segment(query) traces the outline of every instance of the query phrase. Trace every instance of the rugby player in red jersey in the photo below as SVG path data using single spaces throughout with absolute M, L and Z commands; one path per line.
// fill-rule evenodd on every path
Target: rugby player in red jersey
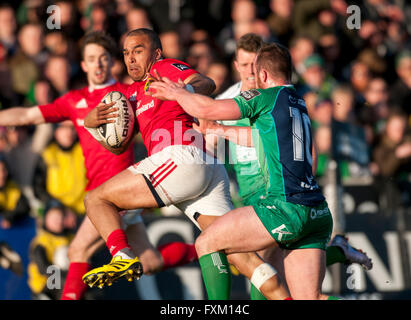
M 131 143 L 121 155 L 115 155 L 101 146 L 83 126 L 85 117 L 94 110 L 108 92 L 117 91 L 127 94 L 129 85 L 116 82 L 111 75 L 112 58 L 115 50 L 115 43 L 110 37 L 101 32 L 94 32 L 85 36 L 82 42 L 82 56 L 81 67 L 87 76 L 88 86 L 78 90 L 71 91 L 47 105 L 34 106 L 29 108 L 15 107 L 0 112 L 0 126 L 13 126 L 34 125 L 48 122 L 55 123 L 70 119 L 72 121 L 77 132 L 84 155 L 88 182 L 86 189 L 88 191 L 92 190 L 134 163 L 134 155 Z M 146 274 L 148 274 L 193 261 L 197 257 L 193 245 L 176 242 L 164 245 L 157 251 L 149 242 L 144 225 L 138 213 L 134 212 L 125 215 L 123 220 L 128 224 L 127 233 L 130 238 L 133 251 L 140 256 Z M 99 234 L 89 219 L 85 217 L 70 245 L 69 252 L 70 265 L 61 299 L 66 300 L 74 300 L 81 299 L 87 287 L 82 280 L 83 274 L 90 270 L 89 259 L 104 243 Z M 133 87 L 138 87 L 139 83 L 135 83 Z
M 121 227 L 119 211 L 126 209 L 160 207 L 173 204 L 181 209 L 192 221 L 198 227 L 203 230 L 217 218 L 233 208 L 230 197 L 228 177 L 223 165 L 206 154 L 203 136 L 192 128 L 194 120 L 174 101 L 164 101 L 145 94 L 152 77 L 165 76 L 173 81 L 180 81 L 196 93 L 200 87 L 206 90 L 207 81 L 197 87 L 198 74 L 187 63 L 172 59 L 163 59 L 161 44 L 156 34 L 151 30 L 141 28 L 131 31 L 125 37 L 123 53 L 129 76 L 138 83 L 130 85 L 128 94 L 130 102 L 137 101 L 136 112 L 139 128 L 148 152 L 148 157 L 123 171 L 87 194 L 85 201 L 86 213 L 105 241 L 113 257 L 110 263 L 99 268 L 93 269 L 83 276 L 83 280 L 89 284 L 99 283 L 105 284 L 134 273 L 138 277 L 142 274 L 139 259 L 130 249 L 127 237 Z M 228 299 L 230 291 L 230 272 L 222 265 L 228 262 L 224 255 L 217 253 L 203 258 L 201 264 L 204 278 L 211 280 L 206 282 L 209 299 Z M 287 299 L 289 294 L 276 275 L 270 273 L 270 279 L 264 279 L 264 290 L 270 299 Z M 254 253 L 240 253 L 230 256 L 232 262 L 244 275 L 251 275 L 248 266 L 250 261 L 259 264 L 264 262 Z M 94 131 L 101 124 L 113 121 L 108 119 L 112 116 L 107 114 L 103 117 L 94 117 L 94 121 L 86 119 L 85 126 Z M 209 94 L 215 89 L 210 85 Z M 139 82 L 144 81 L 144 88 Z

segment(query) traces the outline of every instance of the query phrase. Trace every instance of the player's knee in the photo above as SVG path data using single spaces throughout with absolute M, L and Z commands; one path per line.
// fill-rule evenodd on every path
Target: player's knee
M 87 212 L 87 208 L 89 208 L 91 204 L 95 203 L 99 200 L 100 196 L 98 192 L 97 193 L 96 189 L 90 191 L 85 195 L 84 202 L 86 210 Z
M 214 249 L 210 244 L 210 241 L 207 236 L 205 231 L 204 230 L 196 240 L 195 243 L 195 248 L 198 255 L 199 256 L 203 256 L 203 255 L 218 251 L 219 250 Z
M 72 242 L 69 247 L 68 250 L 68 257 L 70 262 L 74 261 L 76 262 L 80 262 L 87 261 L 88 259 L 87 252 L 87 248 L 81 245 L 81 243 L 73 242 Z

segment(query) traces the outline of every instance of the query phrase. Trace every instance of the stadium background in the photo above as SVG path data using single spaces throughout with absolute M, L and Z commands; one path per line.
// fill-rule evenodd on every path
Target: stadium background
M 246 32 L 255 32 L 268 41 L 279 41 L 290 48 L 295 68 L 293 80 L 297 89 L 305 97 L 313 124 L 316 140 L 321 143 L 318 177 L 333 211 L 337 232 L 345 232 L 353 245 L 366 251 L 373 260 L 375 268 L 365 273 L 358 265 L 328 267 L 323 291 L 352 299 L 411 299 L 411 156 L 409 135 L 411 102 L 411 7 L 406 1 L 370 0 L 357 1 L 333 0 L 239 0 L 235 1 L 155 0 L 104 0 L 58 1 L 31 0 L 1 3 L 0 12 L 0 107 L 4 109 L 18 105 L 30 106 L 50 101 L 69 90 L 83 86 L 86 80 L 79 66 L 78 41 L 87 30 L 105 30 L 113 36 L 121 47 L 122 36 L 126 31 L 139 27 L 153 28 L 161 35 L 165 56 L 181 58 L 217 83 L 216 95 L 239 79 L 232 65 L 236 39 Z M 30 152 L 35 128 L 25 128 L 13 145 L 12 130 L 0 127 L 0 153 L 7 159 L 10 171 L 30 200 L 31 210 L 10 225 L 2 224 L 0 228 L 0 240 L 6 240 L 22 257 L 26 268 L 29 261 L 29 243 L 36 233 L 41 210 L 44 204 L 31 196 L 33 168 L 39 152 Z M 87 297 L 93 299 L 204 299 L 205 295 L 198 263 L 192 264 L 149 277 L 144 277 L 133 285 L 123 281 L 105 290 L 91 289 Z M 166 212 L 167 217 L 160 217 L 157 210 L 145 215 L 149 235 L 155 245 L 175 238 L 193 242 L 198 233 L 186 218 L 175 212 Z M 32 299 L 25 272 L 21 278 L 8 270 L 0 269 L 0 299 Z M 386 124 L 391 114 L 400 110 L 408 125 L 399 142 L 387 150 Z M 247 299 L 249 286 L 242 276 L 234 277 L 232 298 Z M 118 81 L 129 81 L 120 56 L 112 72 Z M 145 151 L 140 142 L 136 148 L 136 158 L 143 158 Z M 385 152 L 392 155 L 395 165 L 377 155 Z M 104 249 L 95 259 L 95 264 L 108 259 Z M 42 146 L 46 146 L 50 138 L 50 133 L 43 136 Z M 394 152 L 399 145 L 405 145 L 403 155 Z

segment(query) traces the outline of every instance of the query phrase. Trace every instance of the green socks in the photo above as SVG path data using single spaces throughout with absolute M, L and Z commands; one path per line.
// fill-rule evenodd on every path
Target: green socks
M 346 258 L 343 252 L 339 247 L 333 246 L 328 246 L 326 250 L 326 265 L 329 266 L 335 263 L 344 263 L 346 260 Z
M 251 285 L 250 292 L 250 296 L 251 300 L 267 300 L 267 299 L 252 283 Z
M 230 298 L 231 286 L 231 273 L 229 270 L 229 266 L 226 255 L 222 253 L 218 252 L 214 252 L 203 256 L 199 258 L 199 263 L 201 267 L 203 278 L 208 296 L 208 300 L 227 300 Z

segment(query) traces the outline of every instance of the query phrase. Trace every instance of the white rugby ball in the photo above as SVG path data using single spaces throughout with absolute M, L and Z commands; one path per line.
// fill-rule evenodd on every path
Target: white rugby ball
M 102 102 L 106 104 L 113 102 L 116 103 L 112 106 L 118 108 L 117 114 L 119 116 L 115 118 L 116 122 L 100 125 L 97 129 L 97 131 L 104 143 L 108 146 L 112 148 L 119 148 L 123 142 L 127 140 L 133 133 L 135 118 L 133 110 L 131 105 L 125 95 L 117 91 L 113 91 L 108 93 L 103 97 Z

